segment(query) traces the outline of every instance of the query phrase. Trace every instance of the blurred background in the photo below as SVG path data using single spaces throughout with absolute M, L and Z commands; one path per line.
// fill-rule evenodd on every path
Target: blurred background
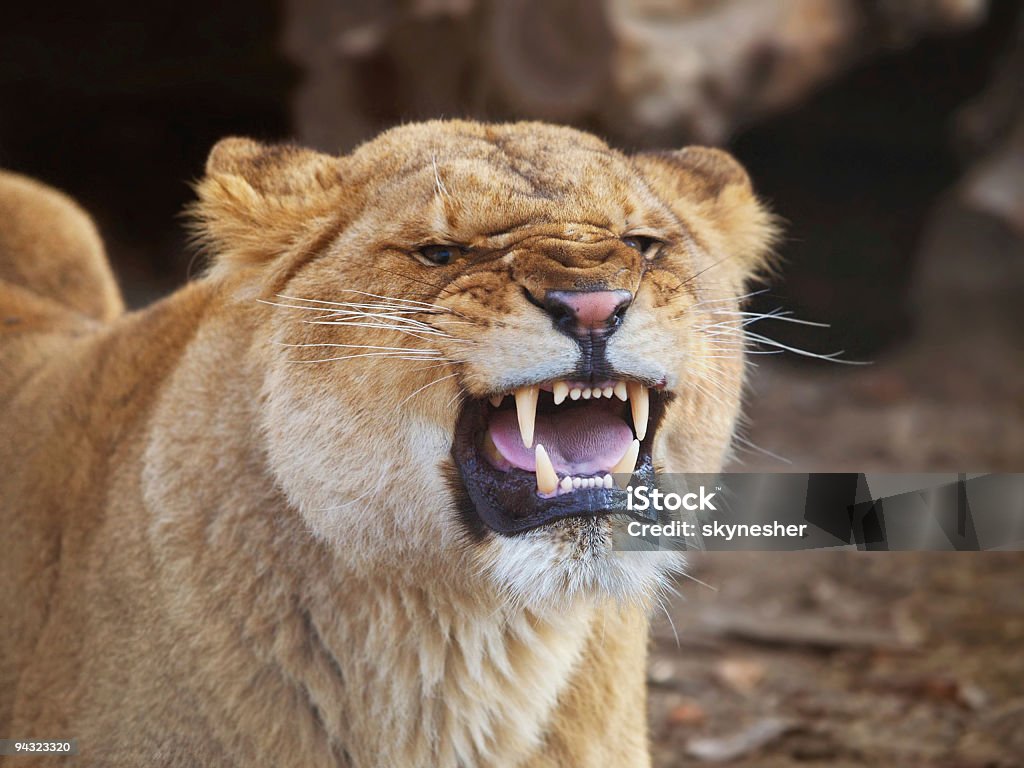
M 1024 461 L 1024 7 L 1014 0 L 236 0 L 23 4 L 0 23 L 0 165 L 40 178 L 71 193 L 97 218 L 129 304 L 142 307 L 201 270 L 187 245 L 180 215 L 212 144 L 228 133 L 299 142 L 342 153 L 390 125 L 428 117 L 534 118 L 582 126 L 626 150 L 702 143 L 728 147 L 747 166 L 761 195 L 787 223 L 780 274 L 751 303 L 759 311 L 778 310 L 829 328 L 766 320 L 751 328 L 779 345 L 871 364 L 854 366 L 822 361 L 764 343 L 752 374 L 748 412 L 733 466 L 754 471 L 1022 471 Z M 651 670 L 652 724 L 658 766 L 708 761 L 735 766 L 1024 766 L 1024 561 L 1018 556 L 719 553 L 694 559 L 694 581 L 684 582 L 656 628 Z

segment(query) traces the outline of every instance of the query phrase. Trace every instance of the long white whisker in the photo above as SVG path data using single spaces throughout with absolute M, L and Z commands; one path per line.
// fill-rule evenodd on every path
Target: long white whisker
M 305 364 L 323 363 L 347 360 L 356 358 L 367 357 L 385 357 L 396 360 L 421 361 L 425 359 L 429 359 L 448 360 L 438 356 L 405 356 L 400 354 L 389 352 L 373 352 L 371 353 L 362 353 L 336 357 L 313 360 L 289 360 L 288 363 Z
M 367 296 L 387 302 L 400 302 L 403 304 L 410 304 L 438 309 L 444 311 L 452 311 L 447 308 L 442 306 L 416 300 L 406 299 L 395 297 L 389 297 L 351 289 L 338 289 L 339 292 L 350 293 L 354 293 L 358 295 Z M 327 300 L 296 297 L 283 294 L 277 294 L 276 297 L 292 301 L 298 301 L 331 306 L 345 306 L 346 302 L 339 302 Z
M 794 464 L 791 460 L 783 456 L 777 454 L 754 443 L 750 440 L 742 435 L 738 433 L 734 435 L 734 439 L 753 450 L 764 454 L 772 458 L 787 464 Z
M 279 302 L 275 302 L 262 299 L 257 299 L 257 302 L 276 307 L 283 308 L 307 311 L 317 312 L 329 314 L 335 312 L 336 310 L 326 307 L 308 306 L 302 305 L 288 304 Z
M 691 308 L 697 308 L 713 304 L 739 302 L 752 297 L 766 293 L 770 290 L 766 288 L 747 293 L 739 296 L 720 299 L 709 299 L 698 302 L 691 306 Z
M 348 322 L 342 321 L 303 321 L 304 324 L 325 325 L 341 326 L 359 328 L 373 328 L 390 330 L 418 337 L 427 336 L 432 336 L 444 338 L 453 338 L 451 335 L 434 329 L 404 328 L 404 327 L 381 323 Z
M 391 297 L 353 289 L 337 289 L 342 292 L 378 299 L 395 308 L 409 309 L 415 307 L 423 307 L 429 310 L 457 315 L 471 321 L 472 320 L 452 308 L 434 303 L 398 297 Z M 332 302 L 323 300 L 299 298 L 278 294 L 278 297 L 296 301 L 303 301 L 338 306 L 344 306 L 343 302 Z
M 789 313 L 755 313 L 745 312 L 719 311 L 715 314 L 733 315 L 748 318 L 742 323 L 745 325 L 762 320 L 774 320 L 813 327 L 826 328 L 831 328 L 830 324 L 806 320 L 788 316 Z
M 772 346 L 806 357 L 826 360 L 840 364 L 853 365 L 870 365 L 871 363 L 867 361 L 854 361 L 838 359 L 839 356 L 845 353 L 845 350 L 840 350 L 832 353 L 824 354 L 815 353 L 798 348 L 789 346 L 765 336 L 748 331 L 748 336 L 755 341 Z
M 397 347 L 392 347 L 371 345 L 333 343 L 296 343 L 272 342 L 280 346 L 295 348 L 314 347 L 329 347 L 382 350 L 418 354 L 440 354 L 439 350 L 428 349 Z
M 445 380 L 450 379 L 458 375 L 457 373 L 452 373 L 450 374 L 436 379 L 419 388 L 406 397 L 399 403 L 399 408 L 414 396 L 431 386 Z

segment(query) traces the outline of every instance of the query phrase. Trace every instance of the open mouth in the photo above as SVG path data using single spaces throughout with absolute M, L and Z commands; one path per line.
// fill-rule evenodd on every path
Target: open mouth
M 480 519 L 492 530 L 506 534 L 518 533 L 569 517 L 595 517 L 619 513 L 641 517 L 626 509 L 626 495 L 617 488 L 615 480 L 654 485 L 654 468 L 650 449 L 669 396 L 661 383 L 614 380 L 591 382 L 556 380 L 517 388 L 514 392 L 466 402 L 456 427 L 452 453 L 464 486 Z

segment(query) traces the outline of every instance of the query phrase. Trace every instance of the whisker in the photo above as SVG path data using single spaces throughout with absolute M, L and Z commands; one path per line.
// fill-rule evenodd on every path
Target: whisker
M 415 348 L 395 347 L 372 345 L 334 343 L 298 343 L 272 342 L 276 345 L 293 348 L 320 347 L 331 347 L 380 350 L 419 354 L 440 354 L 439 350 Z
M 398 326 L 380 323 L 363 323 L 340 321 L 303 321 L 304 324 L 325 325 L 341 326 L 359 328 L 373 328 L 390 330 L 420 338 L 424 336 L 432 336 L 451 339 L 455 338 L 450 334 L 434 329 L 405 328 Z
M 452 373 L 450 374 L 436 379 L 419 388 L 403 399 L 398 405 L 400 407 L 403 405 L 414 396 L 431 386 L 445 380 L 450 379 L 458 375 L 457 373 Z
M 339 292 L 346 293 L 353 293 L 359 295 L 379 299 L 388 302 L 398 302 L 431 308 L 435 308 L 442 311 L 452 311 L 447 308 L 440 305 L 414 300 L 396 297 L 390 297 L 352 289 L 339 289 Z M 278 297 L 294 301 L 301 301 L 332 306 L 345 306 L 352 302 L 340 302 L 318 299 L 311 299 L 291 296 L 283 294 L 277 294 Z
M 711 304 L 738 302 L 742 302 L 746 299 L 769 292 L 770 288 L 756 290 L 739 296 L 719 299 L 707 299 L 691 305 L 692 308 L 696 308 Z
M 304 364 L 308 364 L 332 362 L 364 357 L 387 357 L 396 360 L 421 361 L 425 359 L 429 359 L 448 360 L 439 356 L 405 356 L 400 354 L 388 352 L 373 352 L 371 353 L 363 353 L 313 360 L 288 360 L 289 363 Z
M 756 444 L 742 435 L 738 433 L 734 435 L 734 439 L 753 451 L 759 452 L 767 456 L 786 464 L 792 465 L 794 463 L 789 459 L 775 453 Z
M 812 352 L 795 347 L 790 346 L 756 333 L 748 332 L 748 336 L 757 342 L 777 347 L 801 356 L 819 359 L 847 365 L 871 365 L 870 361 L 855 361 L 838 359 L 840 355 L 845 354 L 845 350 L 840 350 L 832 353 L 822 354 Z
M 335 310 L 325 307 L 321 307 L 300 305 L 288 304 L 261 299 L 257 299 L 257 302 L 276 307 L 324 313 L 333 313 Z

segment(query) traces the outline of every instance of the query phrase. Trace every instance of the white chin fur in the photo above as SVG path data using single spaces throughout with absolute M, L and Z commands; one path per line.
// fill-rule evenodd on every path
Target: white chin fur
M 502 593 L 507 594 L 511 602 L 540 613 L 563 610 L 577 600 L 610 599 L 620 604 L 649 605 L 662 590 L 669 588 L 673 575 L 683 572 L 686 564 L 682 553 L 670 551 L 612 551 L 608 520 L 569 520 L 511 537 L 494 535 L 483 546 L 483 563 L 485 571 Z

